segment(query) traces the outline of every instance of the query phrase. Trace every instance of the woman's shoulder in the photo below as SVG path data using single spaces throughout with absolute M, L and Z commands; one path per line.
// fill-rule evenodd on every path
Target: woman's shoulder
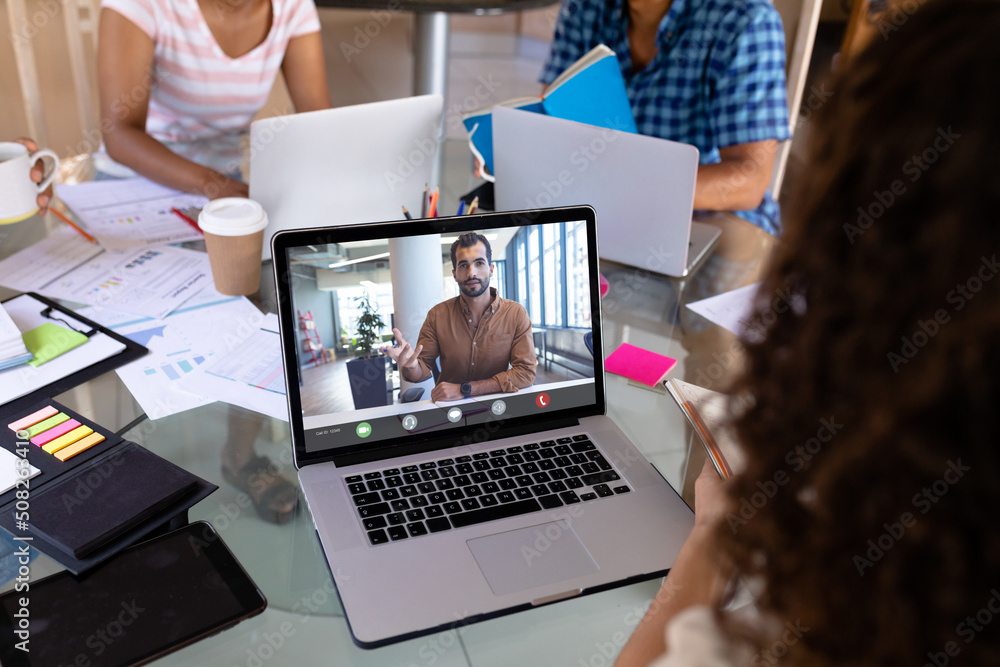
M 271 0 L 275 17 L 284 16 L 286 15 L 291 16 L 303 11 L 315 11 L 316 6 L 314 0 Z
M 280 27 L 285 26 L 294 33 L 310 32 L 319 30 L 318 14 L 314 0 L 272 0 L 273 14 L 276 26 Z
M 111 9 L 128 19 L 146 33 L 155 41 L 165 25 L 171 25 L 190 26 L 193 21 L 197 20 L 197 0 L 101 0 L 101 6 Z

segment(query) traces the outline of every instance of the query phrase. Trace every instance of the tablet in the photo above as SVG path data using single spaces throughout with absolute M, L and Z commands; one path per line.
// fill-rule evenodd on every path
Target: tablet
M 263 595 L 209 523 L 197 522 L 125 550 L 79 578 L 66 571 L 41 580 L 15 580 L 15 589 L 0 597 L 0 661 L 5 667 L 71 665 L 110 667 L 144 664 L 262 612 L 267 604 Z

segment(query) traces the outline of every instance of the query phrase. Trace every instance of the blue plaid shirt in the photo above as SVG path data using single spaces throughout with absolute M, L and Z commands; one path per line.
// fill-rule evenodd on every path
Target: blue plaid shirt
M 702 165 L 720 162 L 719 148 L 772 139 L 782 141 L 790 137 L 786 95 L 784 34 L 780 17 L 768 0 L 674 0 L 657 33 L 658 54 L 641 72 L 633 72 L 627 33 L 627 0 L 563 0 L 550 53 L 539 81 L 550 84 L 561 72 L 601 42 L 616 51 L 639 133 L 694 145 L 699 149 Z M 780 233 L 780 218 L 777 204 L 768 191 L 758 209 L 734 212 L 772 234 Z

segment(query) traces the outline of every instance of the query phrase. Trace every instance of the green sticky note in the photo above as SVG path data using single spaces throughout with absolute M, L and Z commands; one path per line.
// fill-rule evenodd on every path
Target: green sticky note
M 33 353 L 34 359 L 28 363 L 33 366 L 37 367 L 87 342 L 88 338 L 82 333 L 61 327 L 52 323 L 46 323 L 23 334 L 23 341 L 28 350 Z
M 60 424 L 69 420 L 69 416 L 60 412 L 54 416 L 34 425 L 27 429 L 27 435 L 28 439 L 32 438 Z

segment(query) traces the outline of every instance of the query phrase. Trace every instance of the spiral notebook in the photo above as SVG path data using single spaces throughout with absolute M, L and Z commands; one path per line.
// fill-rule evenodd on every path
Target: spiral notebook
M 675 401 L 689 423 L 702 441 L 713 464 L 722 479 L 728 479 L 743 470 L 746 464 L 745 454 L 733 435 L 730 425 L 731 419 L 729 396 L 676 379 L 672 379 L 663 383 L 668 393 Z

